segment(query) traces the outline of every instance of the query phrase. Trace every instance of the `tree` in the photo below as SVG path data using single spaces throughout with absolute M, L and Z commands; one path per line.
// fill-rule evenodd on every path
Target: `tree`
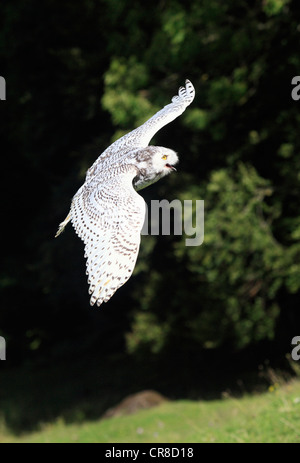
M 299 71 L 298 37 L 299 7 L 296 1 L 276 0 L 244 2 L 208 0 L 198 2 L 170 0 L 156 5 L 135 1 L 87 0 L 80 3 L 18 0 L 12 4 L 1 4 L 0 56 L 7 85 L 7 100 L 0 104 L 2 114 L 0 131 L 3 153 L 14 153 L 3 160 L 3 197 L 10 199 L 3 206 L 3 216 L 8 218 L 2 242 L 13 242 L 13 250 L 7 246 L 2 258 L 0 334 L 15 342 L 15 352 L 26 357 L 33 351 L 42 352 L 60 344 L 74 350 L 78 335 L 87 340 L 86 349 L 93 343 L 120 347 L 124 333 L 129 332 L 131 352 L 142 345 L 147 332 L 147 347 L 157 353 L 175 340 L 196 343 L 197 348 L 206 349 L 228 345 L 237 349 L 268 339 L 281 339 L 288 346 L 298 317 L 299 295 L 299 176 L 298 103 L 291 98 L 291 80 Z M 100 314 L 89 309 L 81 244 L 71 232 L 60 242 L 53 240 L 57 225 L 65 216 L 72 196 L 83 181 L 86 170 L 113 139 L 140 124 L 170 99 L 187 77 L 196 87 L 196 99 L 184 115 L 161 131 L 152 142 L 175 149 L 180 155 L 180 172 L 145 191 L 145 198 L 205 199 L 205 238 L 203 246 L 186 248 L 181 239 L 146 237 L 143 242 L 135 276 L 114 297 Z M 127 315 L 134 314 L 131 331 Z M 97 341 L 101 329 L 101 342 Z

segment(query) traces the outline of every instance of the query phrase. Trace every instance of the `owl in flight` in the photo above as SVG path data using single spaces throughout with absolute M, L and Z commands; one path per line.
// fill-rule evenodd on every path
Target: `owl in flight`
M 139 249 L 141 232 L 145 217 L 146 209 L 144 200 L 136 191 L 144 188 L 175 170 L 175 166 L 178 161 L 177 155 L 173 150 L 158 146 L 148 146 L 151 139 L 159 130 L 184 112 L 186 108 L 194 99 L 195 91 L 191 82 L 187 79 L 184 87 L 180 87 L 177 95 L 173 97 L 171 103 L 167 105 L 142 125 L 119 139 L 112 144 L 104 151 L 87 171 L 85 182 L 73 197 L 69 214 L 59 226 L 56 237 L 62 232 L 70 220 L 76 233 L 83 241 L 85 246 L 86 268 L 88 279 L 90 297 L 90 304 L 100 306 L 103 302 L 107 302 L 113 295 L 130 277 L 134 269 Z

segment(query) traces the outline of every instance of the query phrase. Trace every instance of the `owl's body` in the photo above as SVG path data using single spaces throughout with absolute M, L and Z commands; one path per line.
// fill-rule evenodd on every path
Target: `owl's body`
M 70 220 L 76 232 L 85 244 L 85 252 L 91 306 L 96 303 L 99 307 L 102 302 L 107 302 L 119 287 L 123 285 L 132 274 L 137 258 L 140 242 L 140 236 L 145 216 L 145 203 L 143 199 L 136 191 L 146 187 L 168 174 L 175 169 L 174 165 L 178 162 L 177 154 L 171 149 L 148 145 L 151 139 L 159 129 L 179 116 L 193 100 L 195 93 L 193 85 L 187 79 L 185 87 L 180 87 L 178 96 L 173 97 L 172 102 L 157 113 L 141 126 L 119 139 L 107 148 L 87 171 L 85 182 L 73 198 L 70 211 L 67 217 L 60 225 L 56 237 L 61 233 Z

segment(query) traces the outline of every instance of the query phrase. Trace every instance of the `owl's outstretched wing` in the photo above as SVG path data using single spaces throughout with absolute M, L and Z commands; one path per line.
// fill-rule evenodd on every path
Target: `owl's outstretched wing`
M 186 107 L 190 105 L 194 99 L 195 95 L 195 90 L 193 84 L 189 80 L 185 80 L 185 87 L 180 87 L 177 95 L 172 98 L 172 102 L 164 107 L 142 125 L 130 133 L 124 136 L 125 140 L 127 138 L 142 147 L 146 147 L 155 134 L 163 127 L 178 117 L 185 111 Z
M 86 180 L 89 180 L 103 171 L 108 167 L 111 167 L 113 163 L 118 163 L 121 158 L 125 157 L 132 150 L 147 147 L 150 141 L 159 130 L 182 114 L 185 110 L 192 102 L 195 96 L 195 90 L 193 85 L 189 80 L 185 80 L 185 87 L 180 87 L 177 95 L 173 97 L 171 103 L 167 105 L 139 127 L 130 132 L 114 142 L 98 157 L 94 163 L 88 170 L 86 176 Z
M 185 80 L 185 87 L 180 87 L 177 95 L 173 97 L 171 103 L 167 105 L 159 111 L 142 125 L 119 139 L 103 152 L 101 156 L 102 160 L 118 151 L 121 153 L 127 151 L 138 148 L 146 147 L 155 134 L 163 127 L 181 115 L 192 102 L 195 96 L 195 90 L 193 85 L 189 80 Z
M 140 236 L 145 216 L 145 203 L 142 197 L 133 189 L 132 181 L 136 173 L 135 166 L 122 166 L 113 176 L 106 180 L 102 178 L 83 185 L 73 199 L 70 213 L 72 223 L 76 232 L 85 243 L 86 271 L 88 279 L 91 306 L 96 303 L 99 307 L 102 302 L 107 302 L 115 292 L 119 288 L 130 278 L 136 263 L 140 242 Z

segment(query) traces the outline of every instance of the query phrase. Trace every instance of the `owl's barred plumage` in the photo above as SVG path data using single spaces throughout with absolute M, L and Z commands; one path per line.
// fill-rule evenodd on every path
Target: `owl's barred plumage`
M 187 79 L 184 87 L 180 87 L 177 95 L 172 98 L 172 102 L 159 111 L 141 126 L 117 140 L 104 151 L 87 171 L 85 182 L 73 197 L 69 214 L 60 225 L 56 237 L 62 232 L 70 220 L 77 234 L 85 244 L 86 270 L 88 280 L 91 306 L 96 303 L 99 306 L 110 299 L 117 289 L 121 287 L 130 277 L 134 269 L 139 249 L 141 232 L 145 216 L 145 203 L 143 199 L 136 191 L 146 187 L 155 182 L 175 169 L 174 165 L 179 161 L 177 155 L 172 149 L 156 146 L 148 146 L 153 136 L 163 127 L 183 113 L 186 108 L 194 99 L 195 91 L 191 82 Z

